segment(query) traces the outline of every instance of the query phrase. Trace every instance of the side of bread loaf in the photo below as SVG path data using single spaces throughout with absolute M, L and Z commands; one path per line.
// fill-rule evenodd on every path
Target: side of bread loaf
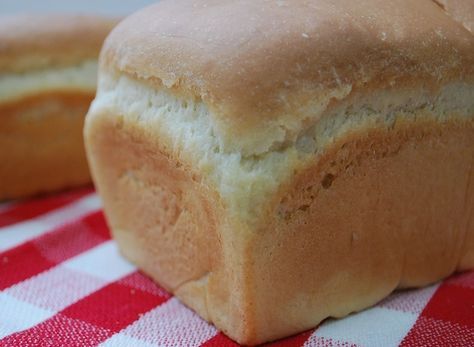
M 444 120 L 435 119 L 431 111 L 414 109 L 381 116 L 393 118 L 393 122 L 383 126 L 378 119 L 360 128 L 348 127 L 304 166 L 291 166 L 297 172 L 290 178 L 281 172 L 298 154 L 289 152 L 287 158 L 268 159 L 268 168 L 249 161 L 238 167 L 233 158 L 211 158 L 212 151 L 200 154 L 185 151 L 198 150 L 204 145 L 195 138 L 190 140 L 189 133 L 199 133 L 200 127 L 171 134 L 163 130 L 164 119 L 158 116 L 171 107 L 175 126 L 181 114 L 190 118 L 201 116 L 189 110 L 203 108 L 189 101 L 187 108 L 177 106 L 179 101 L 170 96 L 160 104 L 147 109 L 157 99 L 146 99 L 146 94 L 156 94 L 148 85 L 140 89 L 110 89 L 114 95 L 99 96 L 87 120 L 86 135 L 90 162 L 112 231 L 125 255 L 184 302 L 239 342 L 254 343 L 270 340 L 310 328 L 328 316 L 339 317 L 374 304 L 396 288 L 427 285 L 456 271 L 472 268 L 474 264 L 473 198 L 474 132 L 472 105 L 469 118 L 457 110 L 447 114 Z M 127 107 L 126 96 L 133 98 L 135 91 L 143 99 Z M 368 119 L 365 108 L 360 116 Z
M 210 2 L 204 9 L 199 2 L 163 2 L 126 19 L 109 37 L 102 52 L 98 93 L 86 119 L 85 138 L 89 162 L 111 229 L 124 255 L 194 310 L 238 342 L 246 344 L 261 343 L 311 328 L 327 317 L 341 317 L 372 305 L 396 289 L 430 284 L 456 271 L 474 267 L 474 170 L 474 103 L 473 36 L 430 1 L 392 3 L 374 0 L 357 2 L 342 1 L 280 2 L 298 14 L 295 18 L 277 4 L 266 2 Z M 277 30 L 272 21 L 287 18 Z M 413 12 L 417 13 L 417 26 L 413 26 Z M 241 27 L 232 27 L 234 19 Z

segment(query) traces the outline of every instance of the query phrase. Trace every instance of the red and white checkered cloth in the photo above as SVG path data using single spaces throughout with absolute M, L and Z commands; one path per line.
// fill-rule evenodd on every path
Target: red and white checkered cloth
M 0 205 L 0 346 L 219 346 L 235 346 L 237 345 L 184 306 L 179 301 L 142 274 L 119 255 L 116 245 L 111 239 L 102 213 L 100 200 L 92 189 L 82 189 L 33 200 Z M 339 320 L 329 320 L 315 329 L 274 343 L 270 346 L 474 346 L 474 271 L 454 276 L 440 284 L 417 290 L 398 292 L 372 308 Z

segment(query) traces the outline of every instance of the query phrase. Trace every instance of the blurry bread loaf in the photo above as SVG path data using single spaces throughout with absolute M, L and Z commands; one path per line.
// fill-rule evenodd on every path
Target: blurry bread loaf
M 401 1 L 366 0 L 250 1 L 162 1 L 127 18 L 112 31 L 101 52 L 98 93 L 86 119 L 85 138 L 89 162 L 112 231 L 124 255 L 194 310 L 238 342 L 246 344 L 261 343 L 309 329 L 328 317 L 341 317 L 374 304 L 396 289 L 427 285 L 456 272 L 474 267 L 474 37 L 431 0 Z
M 15 16 L 0 16 L 0 162 L 0 199 L 16 198 L 91 182 L 83 147 L 82 131 L 85 115 L 95 94 L 97 75 L 97 61 L 102 42 L 116 21 L 109 19 L 91 16 L 71 15 L 19 15 Z

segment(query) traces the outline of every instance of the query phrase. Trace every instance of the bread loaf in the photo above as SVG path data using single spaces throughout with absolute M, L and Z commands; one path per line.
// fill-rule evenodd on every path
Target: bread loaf
M 89 16 L 69 15 L 19 15 L 19 16 L 0 16 L 0 163 L 0 200 L 27 196 L 91 182 L 84 151 L 82 132 L 85 115 L 95 94 L 97 75 L 97 60 L 103 40 L 115 23 L 115 20 Z
M 231 1 L 219 1 L 162 1 L 127 18 L 114 29 L 101 51 L 98 93 L 86 119 L 85 135 L 88 158 L 110 227 L 124 255 L 208 321 L 242 344 L 258 344 L 312 328 L 327 317 L 340 317 L 373 305 L 396 289 L 423 286 L 474 266 L 474 36 L 431 0 Z

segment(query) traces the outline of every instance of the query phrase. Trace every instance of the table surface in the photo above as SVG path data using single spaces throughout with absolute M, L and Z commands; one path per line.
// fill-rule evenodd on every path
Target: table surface
M 179 301 L 137 270 L 134 266 L 121 257 L 110 235 L 102 212 L 100 199 L 90 187 L 19 202 L 0 204 L 0 346 L 237 346 L 233 342 L 184 306 Z M 474 271 L 455 275 L 443 282 L 425 288 L 395 293 L 372 308 L 339 320 L 328 320 L 317 328 L 271 344 L 277 346 L 474 346 Z

